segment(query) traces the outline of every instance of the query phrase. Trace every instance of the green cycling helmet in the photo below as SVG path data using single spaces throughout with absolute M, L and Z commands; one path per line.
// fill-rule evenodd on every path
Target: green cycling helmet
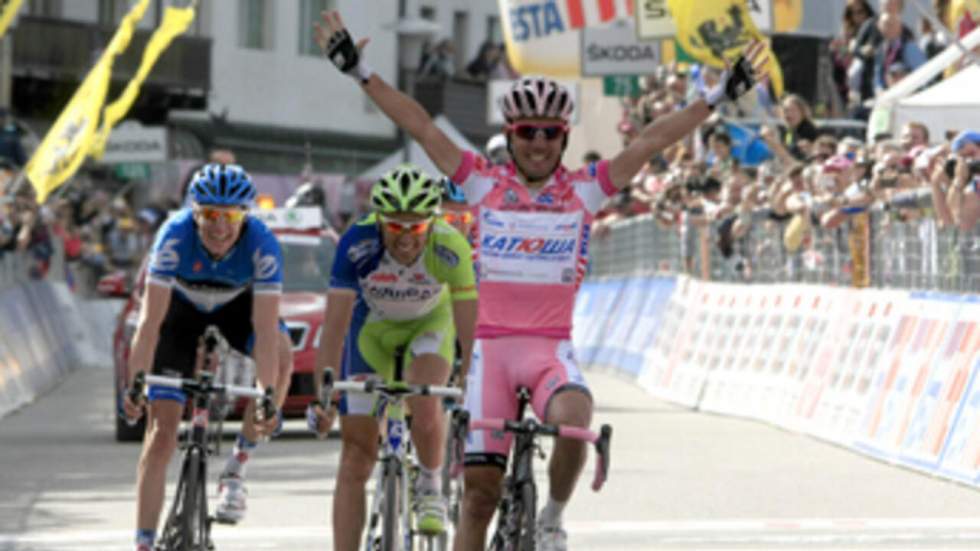
M 427 216 L 433 215 L 440 206 L 441 198 L 441 188 L 439 184 L 415 166 L 408 164 L 403 164 L 386 174 L 372 187 L 371 202 L 374 211 L 381 214 L 404 213 L 412 213 Z

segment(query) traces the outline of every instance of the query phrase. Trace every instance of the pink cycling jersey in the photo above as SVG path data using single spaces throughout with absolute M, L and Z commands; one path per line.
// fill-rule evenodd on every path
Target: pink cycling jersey
M 564 339 L 570 339 L 575 294 L 585 272 L 590 224 L 603 201 L 617 191 L 609 178 L 608 161 L 599 161 L 572 173 L 560 166 L 545 185 L 535 193 L 520 182 L 513 163 L 505 166 L 492 166 L 484 159 L 470 152 L 464 152 L 462 163 L 451 179 L 461 186 L 470 204 L 476 206 L 479 262 L 480 300 L 477 330 L 477 338 L 491 338 L 510 335 L 530 335 Z

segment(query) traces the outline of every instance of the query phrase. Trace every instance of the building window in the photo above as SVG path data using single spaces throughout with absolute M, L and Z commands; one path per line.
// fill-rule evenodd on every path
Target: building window
M 455 73 L 462 74 L 468 61 L 467 56 L 469 21 L 469 14 L 464 11 L 458 11 L 454 13 L 453 24 L 454 57 L 455 65 Z
M 431 6 L 420 6 L 420 18 L 430 21 L 436 21 L 437 16 L 437 12 L 435 7 Z
M 30 0 L 28 7 L 28 14 L 35 16 L 50 17 L 57 18 L 61 17 L 62 5 L 62 0 Z
M 495 44 L 499 44 L 503 43 L 503 38 L 499 18 L 498 16 L 488 16 L 486 23 L 486 40 Z
M 321 12 L 335 9 L 336 4 L 336 0 L 302 0 L 300 12 L 299 27 L 299 37 L 298 52 L 302 55 L 311 55 L 316 56 L 321 55 L 321 50 L 319 46 L 315 41 L 315 31 L 313 25 L 321 21 Z
M 254 49 L 272 49 L 273 14 L 269 0 L 240 0 L 239 9 L 239 47 Z
M 128 9 L 127 1 L 123 0 L 99 0 L 98 9 L 98 18 L 99 24 L 105 27 L 114 27 L 120 21 Z

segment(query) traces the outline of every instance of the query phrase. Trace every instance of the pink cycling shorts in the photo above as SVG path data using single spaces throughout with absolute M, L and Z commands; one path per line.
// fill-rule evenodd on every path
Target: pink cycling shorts
M 504 336 L 496 338 L 476 340 L 467 382 L 465 405 L 472 419 L 516 419 L 518 404 L 517 389 L 523 385 L 531 391 L 531 408 L 538 419 L 544 419 L 550 399 L 558 392 L 574 388 L 589 395 L 587 384 L 576 364 L 571 341 L 549 337 L 533 336 Z M 466 443 L 466 465 L 494 464 L 505 468 L 512 438 L 510 433 L 494 433 L 486 431 L 472 431 Z

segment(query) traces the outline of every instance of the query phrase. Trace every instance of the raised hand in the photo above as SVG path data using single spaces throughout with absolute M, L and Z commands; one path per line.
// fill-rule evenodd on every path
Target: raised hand
M 709 106 L 713 107 L 726 100 L 735 101 L 750 90 L 759 81 L 766 77 L 765 67 L 768 63 L 769 58 L 765 44 L 760 41 L 752 41 L 732 64 L 726 64 L 726 69 L 717 86 L 707 93 L 705 98 Z
M 373 72 L 363 63 L 361 52 L 367 43 L 369 39 L 362 39 L 355 44 L 337 11 L 321 12 L 322 24 L 318 23 L 314 24 L 315 29 L 314 38 L 327 58 L 342 72 L 359 80 L 363 83 L 367 82 Z

